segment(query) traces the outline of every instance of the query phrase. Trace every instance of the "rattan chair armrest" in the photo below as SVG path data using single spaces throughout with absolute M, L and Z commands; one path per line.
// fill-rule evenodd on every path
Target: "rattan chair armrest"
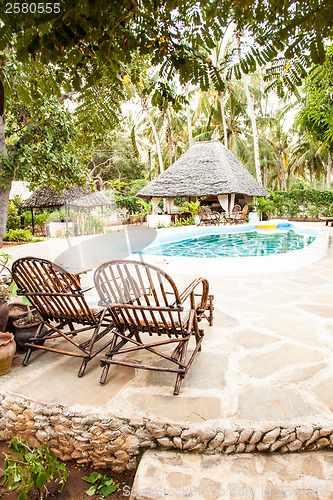
M 88 270 L 84 270 L 77 273 L 71 273 L 75 276 L 80 276 L 82 274 L 86 274 L 91 271 L 93 270 L 91 269 L 86 269 Z
M 193 282 L 189 284 L 187 288 L 180 294 L 180 304 L 183 304 L 190 295 L 192 294 L 196 287 L 202 283 L 203 288 L 201 306 L 203 306 L 203 302 L 205 303 L 207 302 L 209 287 L 208 281 L 204 278 L 196 278 Z

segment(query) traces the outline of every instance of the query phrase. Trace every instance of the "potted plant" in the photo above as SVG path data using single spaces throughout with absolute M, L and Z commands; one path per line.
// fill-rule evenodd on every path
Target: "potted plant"
M 16 319 L 14 316 L 12 317 L 9 325 L 14 334 L 15 339 L 18 345 L 24 348 L 27 341 L 32 337 L 34 337 L 41 322 L 40 317 L 35 312 L 31 310 L 31 304 L 27 297 L 23 296 L 21 297 L 23 304 L 17 304 L 17 314 Z M 11 286 L 13 296 L 17 298 L 17 285 L 13 282 Z
M 29 301 L 23 296 L 23 301 L 27 306 L 27 313 L 22 317 L 18 319 L 13 322 L 14 334 L 16 342 L 18 343 L 20 347 L 24 348 L 26 343 L 33 337 L 35 336 L 41 321 L 39 316 L 31 311 Z M 46 327 L 43 328 L 46 330 Z

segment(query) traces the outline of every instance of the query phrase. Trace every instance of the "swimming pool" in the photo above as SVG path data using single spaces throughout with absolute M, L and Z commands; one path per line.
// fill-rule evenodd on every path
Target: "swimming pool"
M 255 229 L 245 232 L 237 232 L 201 235 L 196 237 L 192 237 L 176 242 L 170 242 L 153 246 L 142 251 L 142 253 L 155 255 L 176 256 L 203 258 L 261 256 L 284 253 L 304 248 L 312 243 L 315 239 L 317 235 L 309 234 L 301 234 L 292 229 L 282 229 L 266 230 L 259 231 Z
M 185 227 L 158 229 L 156 238 L 144 248 L 133 249 L 131 256 L 160 267 L 169 273 L 175 273 L 192 275 L 203 275 L 240 276 L 284 272 L 308 265 L 324 257 L 327 252 L 329 237 L 329 231 L 324 227 L 309 223 L 287 223 L 281 220 L 281 226 L 288 225 L 288 227 L 280 227 L 278 231 L 266 229 L 259 229 L 252 223 L 236 226 Z M 223 252 L 227 248 L 227 255 L 215 254 L 216 248 Z M 222 245 L 224 240 L 233 241 L 234 245 Z M 255 238 L 259 246 L 255 246 Z M 256 238 L 252 237 L 257 232 Z

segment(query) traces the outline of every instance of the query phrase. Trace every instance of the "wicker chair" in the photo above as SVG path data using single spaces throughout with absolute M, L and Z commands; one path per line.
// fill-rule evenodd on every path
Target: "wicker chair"
M 236 213 L 234 218 L 230 220 L 230 224 L 240 224 L 245 223 L 246 219 L 246 216 L 248 212 L 248 205 L 245 205 L 240 213 L 237 214 Z
M 104 349 L 108 347 L 112 339 L 111 334 L 103 345 L 95 349 L 95 343 L 111 331 L 113 326 L 106 310 L 95 313 L 89 308 L 80 285 L 80 279 L 78 274 L 71 274 L 56 264 L 44 259 L 29 257 L 16 260 L 12 266 L 12 277 L 18 287 L 18 295 L 26 296 L 37 311 L 41 319 L 41 323 L 34 337 L 30 338 L 26 344 L 28 350 L 23 361 L 25 367 L 28 363 L 33 349 L 40 349 L 66 355 L 83 358 L 78 374 L 79 378 L 83 376 L 87 363 Z M 66 340 L 74 349 L 73 351 L 58 347 L 53 342 L 58 338 Z M 92 334 L 80 344 L 72 338 L 92 329 Z M 54 346 L 43 345 L 49 341 Z
M 198 226 L 203 225 L 217 225 L 223 222 L 223 217 L 221 217 L 222 214 L 218 212 L 210 210 L 211 209 L 201 209 L 198 214 L 200 221 L 198 225 Z
M 212 325 L 213 317 L 213 298 L 209 293 L 209 285 L 206 279 L 200 278 L 195 280 L 180 294 L 172 278 L 159 268 L 145 263 L 134 261 L 111 261 L 101 265 L 96 271 L 94 277 L 95 285 L 100 297 L 100 305 L 108 308 L 115 325 L 113 341 L 106 355 L 100 362 L 103 369 L 100 382 L 105 383 L 110 364 L 115 364 L 150 370 L 169 372 L 177 374 L 174 390 L 175 395 L 179 394 L 181 383 L 201 347 L 204 331 L 198 327 L 198 323 L 204 316 Z M 128 355 L 136 355 L 139 350 L 145 350 L 157 357 L 168 361 L 171 366 L 164 367 L 153 364 L 145 365 L 129 359 Z M 192 337 L 196 344 L 191 355 L 186 359 L 189 343 Z M 164 349 L 169 344 L 175 348 L 171 354 L 167 354 Z M 113 358 L 122 355 L 122 361 Z M 201 293 L 195 293 L 200 285 Z M 149 335 L 157 338 L 150 341 Z M 163 352 L 158 349 L 162 347 Z

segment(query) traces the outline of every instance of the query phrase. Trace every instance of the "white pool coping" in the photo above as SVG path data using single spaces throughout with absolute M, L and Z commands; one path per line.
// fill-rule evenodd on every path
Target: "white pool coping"
M 305 232 L 310 235 L 317 235 L 315 241 L 305 248 L 282 254 L 263 256 L 237 257 L 204 258 L 166 256 L 149 254 L 137 254 L 133 253 L 128 259 L 137 259 L 161 267 L 170 274 L 216 276 L 243 276 L 269 274 L 289 271 L 309 265 L 323 258 L 327 252 L 329 240 L 329 229 L 325 227 L 315 230 L 306 223 L 292 222 L 290 226 L 300 233 Z M 244 232 L 255 228 L 255 224 L 244 224 L 240 226 L 226 226 L 196 227 L 192 226 L 157 230 L 158 235 L 150 248 L 164 243 L 178 241 L 200 235 L 224 232 Z

